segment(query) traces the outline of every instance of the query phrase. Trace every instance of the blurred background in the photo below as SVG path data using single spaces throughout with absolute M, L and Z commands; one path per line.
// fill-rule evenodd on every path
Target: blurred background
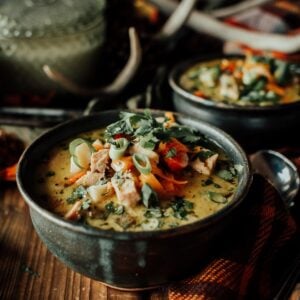
M 129 54 L 128 27 L 135 27 L 143 50 L 142 63 L 134 79 L 125 88 L 114 104 L 124 105 L 128 99 L 145 92 L 146 88 L 158 80 L 163 68 L 167 68 L 187 58 L 209 53 L 240 51 L 240 45 L 220 40 L 212 35 L 201 33 L 201 29 L 196 31 L 185 25 L 162 48 L 160 44 L 153 42 L 153 37 L 162 27 L 170 12 L 164 0 L 149 1 L 145 0 L 90 0 L 86 1 L 64 0 L 28 0 L 20 2 L 15 1 L 1 1 L 0 8 L 0 107 L 26 107 L 84 109 L 91 97 L 72 92 L 50 79 L 43 70 L 44 65 L 50 66 L 81 86 L 93 88 L 106 85 L 114 79 L 127 61 Z M 227 17 L 219 18 L 224 22 L 235 26 L 254 30 L 287 34 L 299 30 L 300 10 L 300 1 L 253 1 L 263 5 L 248 8 Z M 214 1 L 198 1 L 196 5 L 197 10 L 209 13 L 252 1 L 242 1 L 216 0 Z M 159 103 L 168 108 L 170 101 L 166 98 L 161 101 L 153 98 L 154 107 Z M 0 113 L 0 119 L 6 115 L 3 109 Z M 169 87 L 164 86 L 164 91 Z

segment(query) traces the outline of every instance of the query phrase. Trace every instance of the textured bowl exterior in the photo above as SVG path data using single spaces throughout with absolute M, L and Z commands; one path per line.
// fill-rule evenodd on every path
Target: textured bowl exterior
M 176 111 L 189 115 L 203 121 L 207 122 L 224 130 L 239 140 L 244 141 L 252 137 L 264 139 L 273 139 L 275 134 L 285 135 L 289 135 L 294 128 L 300 126 L 300 101 L 289 104 L 261 107 L 243 107 L 220 103 L 195 96 L 182 88 L 179 84 L 179 78 L 188 68 L 199 62 L 220 58 L 237 57 L 242 56 L 209 56 L 211 57 L 199 58 L 185 62 L 175 67 L 170 74 L 169 79 L 169 83 L 173 92 L 173 103 Z
M 191 224 L 168 230 L 144 232 L 116 232 L 109 230 L 102 230 L 65 220 L 45 209 L 42 204 L 36 201 L 32 187 L 33 181 L 31 174 L 37 162 L 51 147 L 59 142 L 82 132 L 102 127 L 116 120 L 118 116 L 118 111 L 108 111 L 102 113 L 77 119 L 58 126 L 40 137 L 25 151 L 20 162 L 17 177 L 18 187 L 30 208 L 31 218 L 36 231 L 41 239 L 55 256 L 71 268 L 80 273 L 109 285 L 124 289 L 139 289 L 150 288 L 176 280 L 180 279 L 197 271 L 206 260 L 214 241 L 234 219 L 250 186 L 252 178 L 247 158 L 244 152 L 231 138 L 221 131 L 209 125 L 178 114 L 179 122 L 198 129 L 209 137 L 225 150 L 234 162 L 244 167 L 239 180 L 240 184 L 236 196 L 230 204 L 215 214 L 205 219 Z M 162 115 L 161 111 L 152 113 Z

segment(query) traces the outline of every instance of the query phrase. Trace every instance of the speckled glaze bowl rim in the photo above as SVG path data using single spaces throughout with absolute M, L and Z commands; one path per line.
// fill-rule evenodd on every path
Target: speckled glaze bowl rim
M 269 112 L 287 110 L 292 110 L 296 108 L 300 109 L 300 100 L 295 102 L 283 104 L 279 104 L 267 106 L 256 106 L 254 105 L 244 106 L 229 104 L 222 102 L 207 99 L 194 95 L 181 87 L 178 81 L 181 76 L 188 69 L 194 65 L 198 63 L 206 62 L 216 59 L 220 59 L 241 58 L 245 57 L 244 55 L 234 54 L 211 54 L 190 59 L 177 64 L 172 69 L 169 74 L 168 80 L 169 84 L 173 91 L 180 95 L 185 99 L 190 101 L 196 104 L 196 105 L 214 109 L 230 111 L 247 112 L 254 112 L 261 113 Z
M 47 143 L 47 139 L 54 136 L 60 131 L 66 129 L 74 124 L 87 121 L 92 118 L 97 118 L 104 114 L 117 114 L 121 111 L 127 110 L 108 110 L 95 114 L 82 117 L 62 123 L 52 128 L 41 135 L 26 149 L 20 158 L 17 173 L 17 185 L 19 190 L 29 207 L 37 212 L 46 219 L 51 222 L 66 229 L 91 236 L 119 240 L 136 240 L 153 238 L 156 239 L 163 239 L 172 236 L 177 236 L 196 231 L 211 226 L 220 220 L 241 204 L 247 194 L 252 182 L 252 173 L 248 159 L 244 151 L 234 139 L 222 130 L 211 125 L 180 113 L 173 113 L 178 117 L 195 122 L 203 128 L 207 128 L 215 133 L 222 141 L 211 139 L 221 146 L 223 141 L 226 141 L 234 152 L 240 156 L 243 165 L 242 178 L 234 197 L 231 202 L 212 215 L 198 221 L 188 224 L 169 229 L 148 231 L 125 231 L 121 232 L 112 230 L 105 230 L 94 228 L 90 226 L 66 220 L 37 204 L 28 191 L 28 187 L 25 186 L 23 177 L 29 174 L 24 165 L 26 165 L 26 161 L 30 159 L 31 152 L 42 143 Z M 165 111 L 157 110 L 151 110 L 155 115 L 163 114 Z M 56 140 L 59 142 L 67 139 L 74 135 L 65 134 L 64 139 Z M 94 129 L 77 130 L 78 134 Z M 130 111 L 141 112 L 144 110 L 131 110 Z M 198 131 L 201 133 L 201 129 Z

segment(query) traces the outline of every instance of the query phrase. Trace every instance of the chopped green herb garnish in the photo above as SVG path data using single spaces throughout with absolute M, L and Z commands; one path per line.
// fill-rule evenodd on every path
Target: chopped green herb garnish
M 147 184 L 144 184 L 141 191 L 142 191 L 142 201 L 145 206 L 145 207 L 149 208 L 150 207 L 154 207 L 158 206 L 159 203 L 157 193 L 153 190 L 151 186 Z
M 136 113 L 122 112 L 120 115 L 121 119 L 107 127 L 105 133 L 105 137 L 107 141 L 111 141 L 115 135 L 119 134 L 123 134 L 132 138 L 141 138 L 143 142 L 142 146 L 146 148 L 150 148 L 154 149 L 156 143 L 160 140 L 168 140 L 171 138 L 175 138 L 179 140 L 184 143 L 194 143 L 199 142 L 201 138 L 199 134 L 189 126 L 182 125 L 176 124 L 170 127 L 164 127 L 163 123 L 157 121 L 150 113 L 146 112 L 144 114 Z
M 223 204 L 227 203 L 228 199 L 221 194 L 219 193 L 209 191 L 208 194 L 209 199 L 214 202 L 219 204 Z
M 172 208 L 174 213 L 174 217 L 178 218 L 179 219 L 186 219 L 186 216 L 192 212 L 194 207 L 194 203 L 179 197 L 177 197 L 172 203 L 171 208 Z
M 154 207 L 156 208 L 151 208 L 147 209 L 147 210 L 144 215 L 145 217 L 150 218 L 160 218 L 164 216 L 163 213 L 163 211 L 158 207 Z
M 201 161 L 205 161 L 206 160 L 215 154 L 216 154 L 215 152 L 208 150 L 204 150 L 206 151 L 200 151 L 197 155 L 197 159 L 198 157 Z
M 175 148 L 170 148 L 170 149 L 167 153 L 165 157 L 167 158 L 171 158 L 176 156 L 177 152 Z
M 202 182 L 202 186 L 207 186 L 213 184 L 213 180 L 210 178 L 206 179 L 206 180 Z
M 224 170 L 220 170 L 215 174 L 219 177 L 227 181 L 232 181 L 234 177 L 234 176 L 230 171 L 223 169 Z
M 85 210 L 89 209 L 91 205 L 91 200 L 90 199 L 86 199 L 85 202 L 84 200 L 81 206 L 82 209 Z
M 105 209 L 109 216 L 110 213 L 118 215 L 122 215 L 124 213 L 125 209 L 123 205 L 116 205 L 112 202 L 109 202 L 109 203 L 105 205 Z
M 46 173 L 46 177 L 51 177 L 55 175 L 56 173 L 53 171 L 49 171 Z
M 87 193 L 86 189 L 82 186 L 78 186 L 78 187 L 74 189 L 70 197 L 66 199 L 68 204 L 72 204 L 76 202 L 76 201 L 84 198 L 85 196 L 86 198 Z

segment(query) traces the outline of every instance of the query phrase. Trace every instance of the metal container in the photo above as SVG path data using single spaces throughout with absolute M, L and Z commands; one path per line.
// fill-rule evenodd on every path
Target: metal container
M 96 72 L 96 62 L 99 57 L 100 50 L 105 38 L 105 20 L 104 13 L 107 0 L 23 0 L 3 0 L 0 4 L 0 88 L 3 93 L 20 92 L 41 93 L 58 88 L 42 71 L 43 65 L 47 64 L 62 72 L 78 82 L 87 82 Z
M 122 289 L 140 289 L 151 288 L 175 280 L 180 279 L 197 271 L 206 260 L 212 244 L 224 229 L 234 220 L 242 205 L 244 198 L 248 191 L 252 178 L 247 158 L 244 152 L 233 139 L 222 131 L 206 123 L 181 115 L 176 115 L 178 122 L 194 128 L 198 130 L 220 146 L 234 163 L 242 165 L 243 169 L 240 175 L 238 189 L 232 202 L 216 213 L 204 219 L 177 228 L 158 231 L 136 232 L 117 232 L 110 230 L 101 230 L 66 220 L 47 210 L 43 204 L 38 202 L 33 191 L 34 182 L 32 173 L 40 159 L 55 145 L 62 141 L 86 131 L 104 127 L 118 119 L 119 111 L 106 111 L 101 113 L 77 119 L 58 126 L 38 138 L 26 151 L 23 155 L 20 162 L 17 177 L 18 187 L 29 207 L 33 224 L 39 236 L 54 255 L 74 270 L 94 279 Z M 157 116 L 162 116 L 165 112 L 156 111 L 152 113 Z

